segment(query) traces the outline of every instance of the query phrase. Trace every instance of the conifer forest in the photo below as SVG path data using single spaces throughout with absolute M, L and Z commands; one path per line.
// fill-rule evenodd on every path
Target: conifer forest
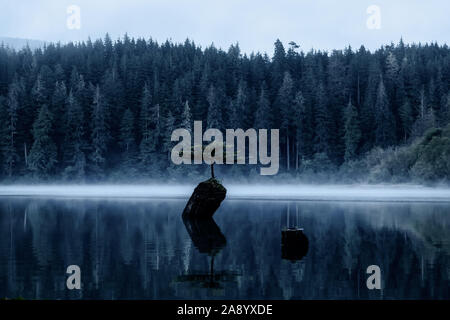
M 370 182 L 418 182 L 425 183 L 448 182 L 450 177 L 450 50 L 447 45 L 429 44 L 406 44 L 400 39 L 397 44 L 388 44 L 372 52 L 362 47 L 330 51 L 303 51 L 300 44 L 275 41 L 273 56 L 263 53 L 243 54 L 237 44 L 225 50 L 211 46 L 202 48 L 189 39 L 183 43 L 163 42 L 125 37 L 113 41 L 107 34 L 103 39 L 64 44 L 50 43 L 39 49 L 14 50 L 3 45 L 0 50 L 0 175 L 3 182 L 26 181 L 69 181 L 73 182 L 170 180 L 181 181 L 195 175 L 208 173 L 208 166 L 176 166 L 170 161 L 171 133 L 176 128 L 192 129 L 193 120 L 202 120 L 205 128 L 278 128 L 280 133 L 280 168 L 278 176 L 264 179 L 292 179 L 301 181 Z M 231 166 L 224 165 L 216 167 L 217 175 L 229 179 L 260 179 L 253 165 Z

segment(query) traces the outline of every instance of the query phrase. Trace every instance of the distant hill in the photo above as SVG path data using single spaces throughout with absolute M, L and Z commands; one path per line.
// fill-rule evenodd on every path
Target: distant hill
M 29 49 L 34 49 L 39 48 L 44 46 L 46 42 L 44 41 L 38 40 L 24 39 L 20 38 L 2 37 L 0 35 L 0 45 L 4 44 L 3 45 L 14 49 L 19 50 L 23 48 L 27 45 L 31 48 Z

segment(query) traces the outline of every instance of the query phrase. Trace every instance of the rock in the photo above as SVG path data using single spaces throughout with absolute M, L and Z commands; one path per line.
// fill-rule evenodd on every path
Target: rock
M 293 261 L 301 260 L 308 252 L 309 243 L 308 239 L 301 228 L 288 228 L 283 230 L 282 231 L 282 259 Z
M 211 218 L 222 202 L 225 198 L 226 194 L 226 190 L 216 179 L 212 178 L 202 182 L 196 187 L 187 204 L 182 214 L 183 218 L 194 219 L 198 219 Z

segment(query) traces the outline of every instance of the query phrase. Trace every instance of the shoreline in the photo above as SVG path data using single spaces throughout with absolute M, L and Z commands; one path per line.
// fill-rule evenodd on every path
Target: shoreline
M 450 202 L 450 188 L 427 187 L 416 185 L 293 185 L 227 185 L 227 200 L 309 201 L 359 201 L 364 202 L 368 201 L 381 202 Z M 17 185 L 0 185 L 0 197 L 69 198 L 83 198 L 90 199 L 94 198 L 111 199 L 188 199 L 194 189 L 195 185 L 156 185 L 151 185 Z

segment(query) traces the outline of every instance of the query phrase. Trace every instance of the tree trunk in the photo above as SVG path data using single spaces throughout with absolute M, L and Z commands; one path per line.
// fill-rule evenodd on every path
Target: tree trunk
M 290 148 L 289 141 L 289 133 L 287 132 L 288 133 L 287 138 L 287 144 L 286 148 L 287 154 L 287 171 L 289 171 L 290 167 L 290 153 L 289 146 Z

